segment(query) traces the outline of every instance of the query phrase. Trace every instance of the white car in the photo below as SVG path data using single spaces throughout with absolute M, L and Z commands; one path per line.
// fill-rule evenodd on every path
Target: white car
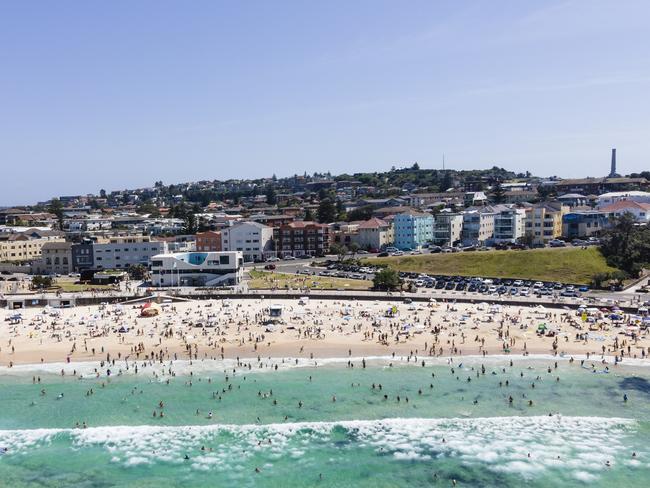
M 286 256 L 282 259 L 287 260 L 294 260 L 298 259 L 294 256 L 288 255 L 290 256 Z
M 539 289 L 537 288 L 543 288 L 543 283 L 538 281 L 534 283 L 533 288 Z
M 523 281 L 521 280 L 516 280 L 513 282 L 513 286 L 520 287 L 523 285 Z
M 529 296 L 530 291 L 529 288 L 522 288 L 521 290 L 520 288 L 519 295 L 522 296 Z
M 404 254 L 404 252 L 402 251 L 396 251 L 390 254 L 393 256 L 403 256 Z
M 280 261 L 280 258 L 276 257 L 270 257 L 265 261 L 270 262 L 276 262 Z

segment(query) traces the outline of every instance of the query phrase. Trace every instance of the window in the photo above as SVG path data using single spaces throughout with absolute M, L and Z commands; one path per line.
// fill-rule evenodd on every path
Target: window
M 219 259 L 219 261 L 221 265 L 225 265 L 229 264 L 229 256 L 220 256 Z

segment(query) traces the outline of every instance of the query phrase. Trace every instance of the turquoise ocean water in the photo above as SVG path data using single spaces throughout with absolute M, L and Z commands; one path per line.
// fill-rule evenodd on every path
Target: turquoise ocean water
M 314 366 L 302 362 L 299 367 L 253 362 L 250 369 L 225 362 L 183 363 L 164 365 L 134 367 L 114 366 L 110 377 L 92 375 L 93 365 L 65 365 L 66 376 L 58 374 L 60 366 L 0 369 L 0 487 L 73 487 L 356 486 L 450 486 L 454 479 L 458 486 L 650 486 L 650 371 L 643 367 L 614 367 L 609 374 L 598 374 L 575 363 L 545 359 L 495 359 L 455 359 L 452 365 L 426 358 L 426 364 L 370 359 L 364 369 L 358 358 L 351 369 L 345 360 Z

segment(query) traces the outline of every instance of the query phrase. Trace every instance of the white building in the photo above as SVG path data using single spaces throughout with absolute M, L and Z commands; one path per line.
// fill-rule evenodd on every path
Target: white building
M 637 203 L 650 203 L 650 192 L 638 191 L 622 191 L 620 192 L 613 192 L 605 193 L 597 197 L 597 207 L 599 208 L 604 207 L 623 200 L 636 202 Z
M 267 257 L 274 255 L 273 248 L 273 228 L 256 222 L 242 222 L 233 225 L 222 230 L 222 239 L 221 243 L 223 251 L 241 251 L 245 261 L 262 261 Z
M 443 209 L 440 213 L 435 216 L 434 229 L 434 236 L 433 240 L 434 244 L 441 246 L 452 246 L 462 239 L 461 238 L 463 225 L 463 216 L 457 213 L 453 213 Z
M 650 223 L 650 203 L 640 203 L 633 201 L 621 200 L 611 204 L 600 208 L 599 211 L 604 214 L 609 218 L 617 218 L 622 216 L 627 213 L 632 214 L 637 222 L 644 223 Z
M 526 213 L 523 208 L 517 208 L 504 205 L 496 205 L 492 207 L 497 213 L 494 218 L 494 231 L 493 242 L 516 242 L 525 235 L 525 219 Z
M 492 207 L 485 208 L 475 207 L 463 212 L 463 216 L 462 241 L 464 245 L 482 245 L 489 244 L 494 237 L 495 221 L 495 217 L 498 213 Z
M 132 265 L 141 264 L 148 267 L 151 257 L 168 251 L 167 242 L 154 241 L 148 236 L 120 236 L 118 237 L 111 237 L 108 242 L 96 243 L 93 246 L 93 264 L 96 269 L 125 269 Z
M 173 286 L 233 286 L 239 284 L 243 277 L 243 255 L 239 250 L 232 252 L 195 252 L 172 254 L 161 254 L 151 257 L 151 277 L 152 285 L 160 287 Z

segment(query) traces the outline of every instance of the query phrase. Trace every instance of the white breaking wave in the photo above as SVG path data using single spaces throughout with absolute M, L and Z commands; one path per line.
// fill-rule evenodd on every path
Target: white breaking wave
M 441 458 L 453 458 L 472 465 L 480 465 L 496 472 L 515 473 L 525 478 L 533 478 L 554 469 L 569 470 L 575 479 L 586 482 L 595 479 L 608 463 L 615 468 L 618 463 L 626 468 L 648 468 L 648 453 L 643 450 L 645 446 L 635 446 L 638 461 L 629 463 L 630 447 L 624 441 L 635 434 L 636 421 L 623 418 L 541 416 L 537 417 L 506 417 L 463 419 L 396 419 L 290 423 L 258 425 L 164 426 L 110 426 L 81 429 L 0 430 L 0 446 L 8 449 L 6 455 L 28 455 L 31 451 L 57 443 L 65 443 L 73 450 L 93 448 L 105 449 L 112 462 L 127 467 L 145 464 L 189 462 L 183 458 L 188 453 L 192 468 L 199 470 L 232 470 L 254 459 L 256 463 L 270 463 L 282 457 L 303 458 L 319 450 L 332 450 L 331 455 L 348 459 L 355 449 L 367 449 L 400 461 L 434 462 Z
M 428 366 L 456 365 L 460 364 L 477 365 L 483 364 L 492 366 L 505 365 L 510 361 L 517 362 L 567 362 L 572 356 L 558 356 L 538 354 L 525 356 L 521 355 L 494 355 L 484 356 L 476 355 L 444 357 L 417 356 L 417 359 L 399 356 L 336 357 L 315 359 L 303 358 L 260 358 L 259 362 L 257 357 L 240 358 L 239 362 L 246 366 L 240 366 L 236 359 L 210 359 L 165 361 L 161 363 L 141 360 L 116 360 L 115 366 L 106 364 L 102 367 L 99 362 L 48 363 L 15 365 L 11 368 L 0 365 L 0 376 L 4 375 L 29 376 L 41 374 L 53 374 L 60 375 L 62 370 L 68 376 L 75 372 L 79 377 L 90 378 L 98 376 L 105 377 L 109 369 L 112 376 L 128 374 L 135 374 L 136 365 L 140 375 L 164 377 L 168 375 L 170 369 L 177 375 L 201 374 L 230 373 L 266 373 L 278 370 L 286 370 L 298 368 L 309 368 L 340 365 L 352 362 L 358 368 L 364 359 L 368 365 L 379 366 L 416 366 L 421 367 L 422 361 Z M 650 367 L 650 360 L 627 358 L 617 368 L 634 367 Z M 584 359 L 588 364 L 594 364 L 598 367 L 605 367 L 600 356 L 592 356 L 589 360 L 583 355 L 574 355 L 574 360 L 578 362 Z M 614 367 L 614 358 L 606 356 L 605 360 L 610 368 Z

